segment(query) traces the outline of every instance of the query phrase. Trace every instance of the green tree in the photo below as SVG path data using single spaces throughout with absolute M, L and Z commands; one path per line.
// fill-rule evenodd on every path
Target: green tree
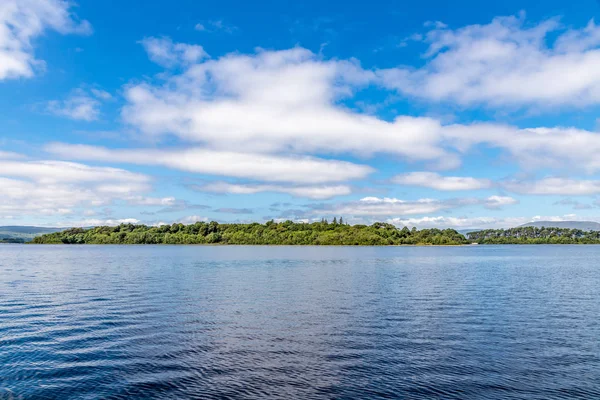
M 386 245 L 419 244 L 427 245 L 438 244 L 468 244 L 467 239 L 454 230 L 441 230 L 435 229 L 418 231 L 414 228 L 410 231 L 405 227 L 399 229 L 390 224 L 378 222 L 370 226 L 343 224 L 343 219 L 336 219 L 332 225 L 325 220 L 313 223 L 299 223 L 288 221 L 277 223 L 272 220 L 262 224 L 257 223 L 245 224 L 220 224 L 214 221 L 209 223 L 201 222 L 189 225 L 175 224 L 153 227 L 141 225 L 124 224 L 114 227 L 103 226 L 87 229 L 75 228 L 36 237 L 32 243 L 97 244 L 253 244 L 323 245 Z M 597 234 L 595 239 L 586 238 L 586 240 L 599 240 Z M 560 239 L 573 240 L 564 236 Z

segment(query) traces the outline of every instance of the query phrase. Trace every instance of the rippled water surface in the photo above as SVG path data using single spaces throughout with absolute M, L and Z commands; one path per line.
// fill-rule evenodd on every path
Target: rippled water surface
M 600 246 L 349 247 L 67 246 L 0 245 L 0 399 L 95 399 L 278 398 L 327 399 L 384 398 L 529 399 L 600 398 Z

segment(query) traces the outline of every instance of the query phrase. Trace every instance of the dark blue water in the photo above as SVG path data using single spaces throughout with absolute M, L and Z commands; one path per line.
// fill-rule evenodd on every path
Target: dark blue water
M 600 246 L 359 247 L 296 247 L 46 246 L 0 245 L 0 399 L 108 399 L 265 398 L 338 399 L 379 398 L 528 399 L 600 398 Z

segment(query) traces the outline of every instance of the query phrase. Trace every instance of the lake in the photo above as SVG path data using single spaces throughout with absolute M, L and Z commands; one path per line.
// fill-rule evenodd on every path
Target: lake
M 371 398 L 520 399 L 600 398 L 600 246 L 345 247 L 175 246 L 68 246 L 0 245 L 0 399 L 114 399 L 261 398 L 344 399 Z

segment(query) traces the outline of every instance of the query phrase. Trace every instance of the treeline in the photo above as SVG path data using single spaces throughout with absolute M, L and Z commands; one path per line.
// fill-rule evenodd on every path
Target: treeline
M 0 238 L 0 243 L 8 243 L 17 244 L 21 244 L 25 243 L 25 240 L 21 238 Z
M 493 229 L 474 232 L 469 233 L 467 236 L 470 242 L 476 242 L 482 244 L 600 244 L 600 231 L 585 231 L 576 229 L 545 227 L 517 227 L 519 228 L 493 230 Z
M 72 228 L 59 232 L 41 235 L 33 239 L 32 243 L 43 244 L 225 244 L 248 245 L 456 245 L 467 244 L 466 238 L 455 230 L 426 229 L 422 230 L 404 228 L 398 229 L 393 225 L 385 223 L 375 223 L 371 225 L 347 225 L 341 219 L 330 222 L 325 220 L 313 223 L 297 223 L 289 221 L 279 223 L 271 221 L 264 224 L 257 223 L 243 224 L 220 224 L 216 222 L 199 222 L 189 225 L 178 223 L 153 227 L 144 225 L 124 224 L 115 227 L 103 226 L 88 229 Z

